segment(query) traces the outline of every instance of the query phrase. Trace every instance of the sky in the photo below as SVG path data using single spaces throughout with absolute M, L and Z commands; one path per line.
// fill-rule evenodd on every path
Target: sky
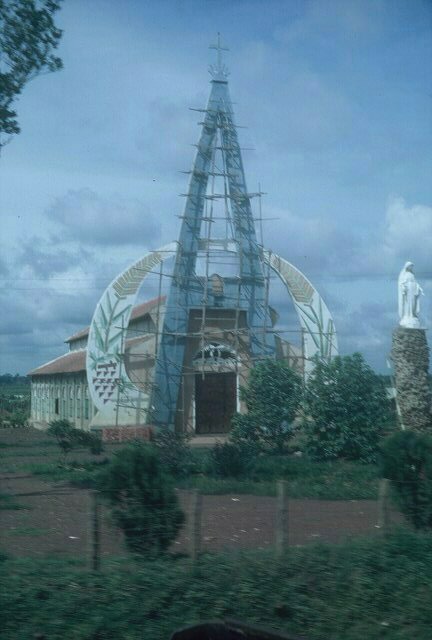
M 56 20 L 64 32 L 59 51 L 65 69 L 33 80 L 24 90 L 16 106 L 22 132 L 1 150 L 0 167 L 0 307 L 0 372 L 23 373 L 66 352 L 65 338 L 90 323 L 94 309 L 107 284 L 122 270 L 149 251 L 177 239 L 188 176 L 180 172 L 191 168 L 201 115 L 189 108 L 204 108 L 210 90 L 208 66 L 215 58 L 209 47 L 219 31 L 230 50 L 225 59 L 230 71 L 229 84 L 235 112 L 242 146 L 254 149 L 243 156 L 249 191 L 261 188 L 267 195 L 263 198 L 264 244 L 302 270 L 319 291 L 334 317 L 341 355 L 360 351 L 375 371 L 385 373 L 393 329 L 397 326 L 397 275 L 407 260 L 414 262 L 416 276 L 425 293 L 420 311 L 424 327 L 432 328 L 432 2 L 426 0 L 94 0 L 66 0 Z M 281 313 L 288 313 L 285 301 L 280 300 Z

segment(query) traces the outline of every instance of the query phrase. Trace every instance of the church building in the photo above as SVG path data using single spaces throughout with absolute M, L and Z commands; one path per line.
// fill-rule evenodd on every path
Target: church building
M 244 411 L 238 390 L 246 383 L 250 368 L 265 358 L 283 359 L 305 376 L 310 372 L 315 356 L 328 359 L 337 354 L 337 343 L 333 320 L 323 300 L 308 279 L 294 266 L 265 247 L 255 228 L 257 216 L 262 227 L 261 193 L 247 190 L 241 150 L 228 88 L 228 71 L 222 61 L 223 48 L 218 39 L 216 64 L 210 67 L 211 89 L 207 107 L 195 110 L 202 115 L 201 132 L 189 178 L 178 240 L 143 256 L 122 273 L 108 286 L 97 305 L 90 327 L 68 338 L 69 353 L 32 371 L 32 419 L 34 424 L 43 428 L 50 420 L 61 417 L 70 419 L 77 427 L 102 431 L 105 438 L 120 438 L 163 428 L 200 434 L 227 433 L 233 413 Z M 286 325 L 272 300 L 272 288 L 275 280 L 283 284 L 286 297 L 290 299 L 299 320 L 300 345 L 295 346 L 286 340 Z M 157 298 L 143 304 L 137 304 L 138 293 L 156 282 Z M 253 199 L 259 202 L 259 218 L 252 208 Z

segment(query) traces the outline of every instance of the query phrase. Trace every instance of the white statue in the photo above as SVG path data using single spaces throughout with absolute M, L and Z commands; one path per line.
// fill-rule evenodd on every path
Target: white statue
M 419 285 L 416 280 L 413 271 L 413 262 L 406 262 L 399 275 L 398 282 L 398 301 L 400 322 L 400 326 L 407 328 L 420 328 L 419 314 L 420 308 L 420 295 L 424 295 L 423 289 Z

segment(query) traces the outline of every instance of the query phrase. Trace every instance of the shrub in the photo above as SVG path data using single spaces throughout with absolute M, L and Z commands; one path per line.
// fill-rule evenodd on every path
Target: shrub
M 247 443 L 243 443 L 239 442 L 235 443 L 225 442 L 227 443 L 217 443 L 210 452 L 210 471 L 215 475 L 221 477 L 232 477 L 236 478 L 249 475 L 253 468 L 256 452 L 256 447 Z
M 137 443 L 119 451 L 99 478 L 99 489 L 111 504 L 114 521 L 123 529 L 128 549 L 141 554 L 165 551 L 176 537 L 185 517 L 179 507 L 177 496 L 167 475 L 164 474 L 161 461 L 155 449 L 147 444 Z
M 393 435 L 384 442 L 382 448 L 382 475 L 391 480 L 399 507 L 410 522 L 418 529 L 432 528 L 432 438 L 428 435 L 421 434 L 411 431 L 402 431 Z
M 287 442 L 293 435 L 295 431 L 293 424 L 300 404 L 302 393 L 302 381 L 299 375 L 290 368 L 285 362 L 266 359 L 259 363 L 251 370 L 247 387 L 241 388 L 241 399 L 246 403 L 247 411 L 245 415 L 236 414 L 232 421 L 231 439 L 235 442 L 245 442 L 252 443 L 261 448 L 276 451 L 280 453 L 285 451 Z
M 186 433 L 177 433 L 167 428 L 162 428 L 152 437 L 152 442 L 158 452 L 161 461 L 166 471 L 175 477 L 183 477 L 189 475 L 193 466 L 193 462 L 191 454 L 191 449 L 189 445 L 190 435 Z
M 338 458 L 368 462 L 373 462 L 377 459 L 379 439 L 389 419 L 390 406 L 383 381 L 365 362 L 360 354 L 356 353 L 351 356 L 336 357 L 329 362 L 317 360 L 314 369 L 307 381 L 304 398 L 304 411 L 307 418 L 304 425 L 307 436 L 307 447 L 312 457 L 317 460 L 328 460 Z
M 61 452 L 61 461 L 64 466 L 68 453 L 75 448 L 82 446 L 89 448 L 92 454 L 98 455 L 103 451 L 103 447 L 101 439 L 97 434 L 92 433 L 75 428 L 69 420 L 65 419 L 51 421 L 46 432 L 50 435 L 55 437 Z

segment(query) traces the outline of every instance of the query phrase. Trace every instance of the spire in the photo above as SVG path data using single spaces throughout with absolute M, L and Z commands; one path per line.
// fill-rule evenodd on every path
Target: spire
M 217 63 L 209 68 L 212 78 L 210 94 L 204 116 L 196 153 L 190 176 L 175 259 L 167 300 L 163 326 L 158 347 L 151 405 L 155 407 L 151 422 L 156 425 L 174 425 L 182 401 L 183 369 L 189 349 L 190 310 L 201 311 L 201 349 L 205 347 L 205 321 L 207 308 L 212 309 L 214 301 L 209 292 L 210 265 L 223 264 L 225 248 L 210 244 L 214 238 L 212 225 L 218 219 L 213 210 L 213 203 L 218 199 L 224 203 L 221 219 L 226 220 L 224 241 L 232 240 L 237 249 L 236 274 L 224 280 L 224 295 L 218 298 L 217 306 L 234 313 L 237 323 L 239 314 L 243 314 L 247 326 L 250 356 L 252 362 L 275 354 L 274 334 L 270 331 L 271 323 L 261 249 L 257 242 L 250 199 L 254 194 L 248 193 L 239 142 L 227 83 L 228 71 L 222 60 L 222 52 L 229 50 L 222 45 L 219 33 L 217 43 L 210 46 L 217 51 Z M 213 192 L 215 176 L 223 177 L 224 183 L 220 193 Z M 206 259 L 206 273 L 204 277 L 197 272 L 198 259 Z M 228 258 L 233 264 L 233 255 Z M 200 255 L 204 249 L 205 256 Z
M 215 65 L 209 65 L 209 71 L 214 81 L 219 82 L 227 82 L 229 71 L 227 67 L 222 60 L 222 51 L 229 51 L 229 48 L 225 47 L 221 45 L 221 37 L 218 31 L 217 38 L 217 43 L 209 45 L 209 49 L 213 49 L 217 51 L 217 61 Z

